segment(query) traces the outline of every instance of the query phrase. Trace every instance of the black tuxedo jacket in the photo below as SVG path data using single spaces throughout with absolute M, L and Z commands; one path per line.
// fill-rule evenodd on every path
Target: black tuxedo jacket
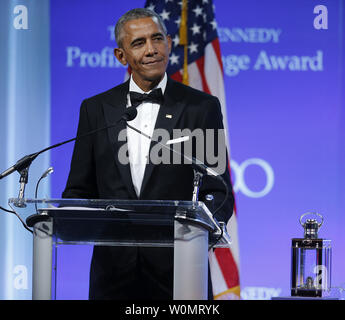
M 119 133 L 126 128 L 125 122 L 121 120 L 116 126 L 81 139 L 76 141 L 73 153 L 68 181 L 62 196 L 66 198 L 132 199 L 151 200 L 191 200 L 193 188 L 193 171 L 191 165 L 173 164 L 146 165 L 141 191 L 139 198 L 136 194 L 133 186 L 129 164 L 125 165 L 121 164 L 117 153 L 126 141 L 118 141 Z M 164 274 L 172 270 L 172 253 L 165 249 L 109 248 L 95 247 L 93 255 L 90 278 L 90 298 L 119 298 L 123 296 L 110 293 L 116 291 L 123 291 L 126 284 L 121 287 L 122 280 L 131 278 L 134 274 L 123 274 L 123 270 L 130 270 L 139 264 L 151 278 L 150 283 L 154 283 L 168 291 L 172 288 L 172 277 L 168 277 L 159 285 L 160 278 L 164 278 Z M 164 101 L 160 108 L 156 123 L 155 129 L 163 128 L 171 133 L 173 129 L 219 129 L 223 128 L 221 111 L 219 102 L 217 98 L 179 83 L 169 78 L 164 95 Z M 115 123 L 119 120 L 126 109 L 129 86 L 129 81 L 105 92 L 85 100 L 81 105 L 78 129 L 78 136 L 93 130 Z M 214 208 L 218 206 L 223 200 L 225 195 L 224 185 L 211 176 L 204 176 L 198 199 L 202 201 L 206 194 L 214 195 Z M 233 211 L 233 201 L 228 164 L 222 176 L 229 188 L 229 196 L 222 209 L 217 212 L 216 216 L 217 220 L 227 222 Z

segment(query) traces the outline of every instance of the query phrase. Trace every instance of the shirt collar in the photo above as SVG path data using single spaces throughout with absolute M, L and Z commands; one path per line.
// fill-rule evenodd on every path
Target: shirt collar
M 149 93 L 154 89 L 161 88 L 163 94 L 164 94 L 167 83 L 167 74 L 165 73 L 163 78 L 157 86 L 148 92 L 144 92 L 135 82 L 133 79 L 132 75 L 131 74 L 129 86 L 129 91 L 132 91 L 140 93 Z

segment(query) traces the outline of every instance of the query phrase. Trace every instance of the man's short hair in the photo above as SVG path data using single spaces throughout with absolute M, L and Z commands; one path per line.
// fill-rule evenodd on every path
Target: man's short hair
M 120 17 L 116 24 L 115 29 L 115 38 L 117 43 L 119 47 L 122 47 L 122 43 L 121 34 L 124 24 L 129 21 L 147 17 L 156 18 L 159 24 L 164 32 L 165 35 L 167 35 L 167 30 L 165 25 L 159 14 L 155 13 L 155 12 L 145 8 L 137 8 L 129 11 Z

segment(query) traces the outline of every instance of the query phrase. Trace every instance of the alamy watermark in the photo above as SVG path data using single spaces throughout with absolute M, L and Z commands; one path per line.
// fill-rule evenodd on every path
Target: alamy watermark
M 13 27 L 18 30 L 23 29 L 23 30 L 27 30 L 28 28 L 28 10 L 26 6 L 24 5 L 16 5 L 13 10 L 13 12 L 15 15 L 14 19 L 13 20 Z
M 318 30 L 323 29 L 328 29 L 328 10 L 326 6 L 324 5 L 318 5 L 314 7 L 313 13 L 318 15 L 314 18 L 313 24 L 314 28 Z
M 186 164 L 192 164 L 192 158 L 194 158 L 199 162 L 203 163 L 214 170 L 219 174 L 225 174 L 227 162 L 227 153 L 225 139 L 225 129 L 196 129 L 192 130 L 188 129 L 172 129 L 172 136 L 167 129 L 155 129 L 152 135 L 153 144 L 145 161 L 146 164 L 150 163 L 155 165 L 164 164 L 164 165 L 171 164 L 175 165 Z M 118 137 L 118 141 L 126 142 L 119 148 L 118 155 L 118 159 L 121 164 L 126 165 L 130 163 L 127 139 L 127 130 L 132 130 L 128 128 L 120 131 Z M 184 138 L 182 142 L 179 138 Z M 147 140 L 147 137 L 142 138 Z

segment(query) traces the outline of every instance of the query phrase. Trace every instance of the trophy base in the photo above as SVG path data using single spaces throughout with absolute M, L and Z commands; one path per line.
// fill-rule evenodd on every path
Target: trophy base
M 326 295 L 322 290 L 314 289 L 291 289 L 291 296 L 294 297 L 318 297 L 320 298 Z
M 271 300 L 306 300 L 339 300 L 339 298 L 337 297 L 328 296 L 326 297 L 312 297 L 294 296 L 287 296 L 285 297 L 272 297 Z

